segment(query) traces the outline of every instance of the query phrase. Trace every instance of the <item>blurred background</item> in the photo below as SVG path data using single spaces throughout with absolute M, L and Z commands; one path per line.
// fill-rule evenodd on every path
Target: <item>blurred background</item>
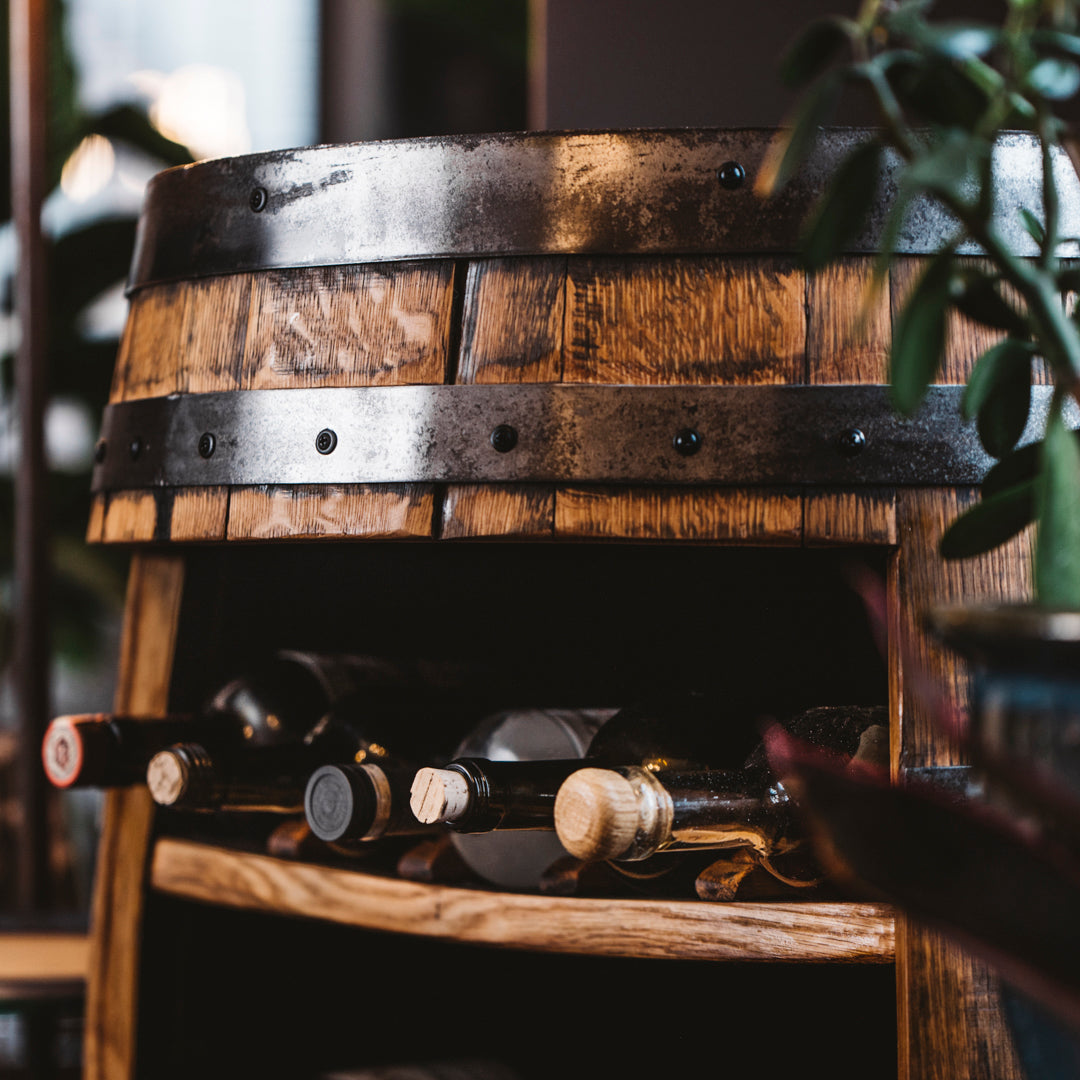
M 195 160 L 321 143 L 491 131 L 652 126 L 756 126 L 782 123 L 789 101 L 775 77 L 783 47 L 810 18 L 828 12 L 855 13 L 857 0 L 777 0 L 748 11 L 706 0 L 326 0 L 194 0 L 171 5 L 141 0 L 49 0 L 48 192 L 43 219 L 48 245 L 46 467 L 49 551 L 49 715 L 111 710 L 127 562 L 124 552 L 85 545 L 92 454 L 126 312 L 124 287 L 144 185 L 157 170 Z M 20 786 L 20 716 L 13 669 L 13 478 L 19 444 L 12 356 L 20 338 L 12 288 L 16 254 L 10 191 L 8 2 L 0 0 L 0 365 L 0 931 L 86 935 L 102 799 L 98 791 L 46 792 L 41 839 L 45 881 L 29 893 L 18 877 L 20 837 L 28 836 L 28 810 Z M 3 994 L 11 937 L 0 939 L 0 1077 L 27 1076 L 27 1000 Z M 54 1052 L 78 1075 L 79 995 L 76 984 L 53 1019 Z M 996 18 L 990 2 L 945 5 Z

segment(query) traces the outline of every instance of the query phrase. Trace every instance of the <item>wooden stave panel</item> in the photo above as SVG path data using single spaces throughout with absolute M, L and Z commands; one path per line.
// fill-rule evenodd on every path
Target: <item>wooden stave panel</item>
M 144 786 L 108 791 L 96 862 L 84 1035 L 84 1080 L 130 1080 L 135 1074 L 136 1037 L 140 941 L 154 806 Z M 137 553 L 131 563 L 118 670 L 115 707 L 118 714 L 156 716 L 166 715 L 185 569 L 180 555 Z
M 560 382 L 562 377 L 565 292 L 567 261 L 565 257 L 474 259 L 467 266 L 462 303 L 460 341 L 453 382 L 464 385 Z M 546 539 L 554 534 L 555 487 L 551 484 L 446 484 L 441 502 L 438 536 L 443 539 Z
M 204 392 L 273 387 L 443 383 L 449 362 L 455 265 L 447 260 L 420 263 L 306 269 L 220 276 L 146 288 L 133 295 L 115 370 L 110 401 L 117 402 L 177 392 Z M 87 534 L 90 543 L 214 542 L 275 534 L 275 522 L 295 520 L 311 535 L 330 537 L 431 537 L 434 517 L 434 485 L 414 484 L 403 499 L 400 485 L 339 485 L 333 490 L 252 488 L 117 492 L 94 497 Z M 230 526 L 234 501 L 239 517 Z M 263 513 L 265 524 L 260 528 L 256 513 Z

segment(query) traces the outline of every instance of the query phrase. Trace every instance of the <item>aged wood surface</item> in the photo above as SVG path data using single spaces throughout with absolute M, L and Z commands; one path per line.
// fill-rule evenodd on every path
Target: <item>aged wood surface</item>
M 429 537 L 432 531 L 433 491 L 431 485 L 409 484 L 362 485 L 356 484 L 321 487 L 249 487 L 232 489 L 230 496 L 226 539 L 303 539 L 323 537 L 413 538 Z
M 806 341 L 805 276 L 788 258 L 738 256 L 720 259 L 707 257 L 619 259 L 571 259 L 567 285 L 567 345 L 563 381 L 593 383 L 697 384 L 729 383 L 746 384 L 800 383 L 803 379 Z
M 963 758 L 934 721 L 935 694 L 945 707 L 966 707 L 968 687 L 963 666 L 924 632 L 922 618 L 935 605 L 1007 601 L 1027 597 L 1030 584 L 1030 536 L 1022 535 L 998 550 L 975 559 L 945 562 L 938 554 L 938 544 L 946 526 L 977 497 L 969 489 L 901 489 L 896 493 L 899 542 L 891 584 L 896 593 L 890 600 L 896 635 L 893 660 L 900 668 L 892 686 L 901 715 L 897 766 L 906 767 L 959 763 Z M 935 1078 L 1018 1080 L 1022 1077 L 1001 1008 L 995 980 L 984 965 L 947 940 L 910 919 L 898 919 L 897 972 L 897 1004 L 900 1080 Z M 950 316 L 944 361 L 937 379 L 945 383 L 964 383 L 976 359 L 1002 335 L 954 314 Z M 892 311 L 912 286 L 925 261 L 906 258 L 893 266 Z
M 90 971 L 87 988 L 84 1080 L 126 1080 L 134 1075 L 141 926 L 153 803 L 144 787 L 132 787 L 108 792 L 97 856 L 91 930 Z M 143 554 L 132 557 L 118 672 L 115 708 L 118 713 L 149 716 L 166 714 L 183 581 L 183 563 L 179 556 Z
M 142 289 L 133 296 L 115 368 L 111 398 L 114 402 L 178 392 L 431 383 L 442 383 L 448 371 L 455 267 L 450 261 L 434 261 L 388 267 L 362 266 L 301 269 L 221 276 Z M 376 537 L 432 535 L 434 486 L 352 485 L 331 488 L 219 488 L 168 493 L 118 492 L 97 502 L 87 539 L 111 542 L 265 539 L 279 536 Z
M 752 903 L 723 905 L 684 901 L 560 898 L 428 885 L 326 867 L 284 862 L 269 857 L 225 850 L 180 840 L 163 839 L 155 847 L 151 876 L 153 888 L 175 895 L 248 909 L 317 917 L 354 926 L 469 942 L 595 955 L 725 960 L 890 962 L 893 948 L 893 920 L 890 908 L 875 904 Z
M 767 545 L 799 545 L 802 533 L 802 497 L 800 493 L 748 488 L 585 487 L 559 489 L 556 496 L 555 529 L 557 536 L 568 538 L 707 541 Z
M 579 257 L 568 262 L 563 378 L 565 382 L 660 384 L 793 384 L 804 380 L 807 342 L 806 277 L 789 259 L 765 257 L 710 258 L 706 257 L 620 259 Z M 560 487 L 555 496 L 555 536 L 576 539 L 691 540 L 759 544 L 798 544 L 801 537 L 801 495 L 797 492 L 742 488 L 589 487 Z
M 873 257 L 846 257 L 807 278 L 807 299 L 806 383 L 814 384 L 884 383 L 888 381 L 888 351 L 891 340 L 890 296 L 888 275 L 877 290 L 872 287 Z
M 540 257 L 479 260 L 470 263 L 466 274 L 461 319 L 460 345 L 454 381 L 459 384 L 488 384 L 562 381 L 566 257 Z M 521 539 L 550 537 L 553 530 L 554 486 L 550 484 L 455 484 L 446 486 L 441 509 L 441 538 L 450 539 L 496 537 Z

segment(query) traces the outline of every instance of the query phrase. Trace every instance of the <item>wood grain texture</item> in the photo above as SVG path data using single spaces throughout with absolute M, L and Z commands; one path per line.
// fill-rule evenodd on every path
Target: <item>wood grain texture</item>
M 419 484 L 354 485 L 234 488 L 230 494 L 226 536 L 228 540 L 310 539 L 326 537 L 419 538 L 432 536 L 434 496 L 432 486 Z
M 561 898 L 429 885 L 332 868 L 282 862 L 266 856 L 225 850 L 182 840 L 163 839 L 155 846 L 151 874 L 151 886 L 169 894 L 241 908 L 326 919 L 343 924 L 457 941 L 590 955 L 725 960 L 890 962 L 893 948 L 893 918 L 889 907 L 875 904 L 744 903 L 725 905 L 660 900 Z
M 928 637 L 921 624 L 926 613 L 935 606 L 1005 602 L 1030 598 L 1030 532 L 1026 532 L 1000 548 L 974 559 L 944 560 L 937 554 L 940 538 L 947 526 L 976 499 L 975 490 L 946 488 L 904 489 L 897 490 L 900 558 L 897 601 L 902 617 L 899 629 L 905 675 L 903 704 L 904 748 L 902 765 L 908 767 L 961 763 L 955 750 L 934 722 L 932 704 L 926 698 L 927 687 L 935 688 L 949 703 L 966 708 L 969 685 L 963 664 Z
M 447 371 L 453 298 L 454 263 L 433 263 L 319 268 L 230 275 L 143 289 L 134 296 L 114 375 L 113 401 L 171 393 L 444 382 Z M 230 493 L 224 488 L 179 490 L 161 493 L 115 492 L 93 510 L 87 539 L 109 543 L 174 542 L 301 537 L 430 537 L 434 491 L 431 485 L 350 485 L 331 488 L 246 488 Z
M 564 257 L 483 259 L 470 262 L 467 270 L 456 382 L 461 384 L 558 382 L 562 380 L 564 315 L 567 261 Z
M 804 541 L 807 546 L 854 545 L 862 544 L 891 546 L 897 543 L 896 495 L 892 489 L 861 489 L 853 491 L 825 491 L 810 488 L 805 495 L 804 516 Z
M 103 537 L 107 500 L 105 494 L 96 494 L 91 497 L 90 508 L 85 539 L 87 543 L 100 543 Z
M 229 489 L 221 486 L 178 490 L 173 494 L 168 539 L 173 542 L 188 541 L 213 541 L 225 539 L 230 497 Z
M 806 345 L 805 276 L 790 260 L 772 257 L 733 256 L 721 259 L 708 257 L 617 259 L 570 259 L 567 285 L 565 382 L 582 383 L 695 384 L 733 383 L 754 384 L 789 384 L 803 381 Z
M 114 370 L 109 401 L 116 402 L 165 395 L 181 388 L 185 361 L 184 346 L 185 327 L 191 286 L 186 282 L 177 282 L 141 291 L 131 299 Z
M 974 500 L 974 491 L 950 489 L 900 489 L 897 494 L 899 542 L 892 582 L 896 597 L 890 601 L 896 626 L 892 663 L 901 669 L 891 684 L 902 718 L 898 764 L 906 767 L 962 763 L 963 757 L 934 721 L 935 695 L 948 707 L 967 707 L 968 679 L 962 664 L 925 633 L 921 619 L 936 605 L 993 603 L 1026 598 L 1029 594 L 1030 538 L 1023 534 L 1000 549 L 976 559 L 946 562 L 937 555 L 938 540 L 948 523 Z M 1020 1080 L 994 981 L 985 967 L 955 946 L 917 924 L 906 921 L 897 946 L 898 992 L 898 1032 L 902 1080 L 941 1076 L 969 1080 L 992 1076 L 997 1080 Z
M 411 265 L 317 267 L 264 272 L 254 279 L 239 388 L 257 389 L 439 383 L 445 379 L 452 297 L 453 264 L 443 260 Z
M 444 495 L 440 536 L 445 539 L 489 538 L 526 539 L 549 539 L 554 533 L 555 487 L 545 484 L 449 484 Z
M 807 362 L 806 381 L 810 384 L 884 383 L 888 381 L 888 353 L 891 340 L 890 294 L 888 276 L 878 290 L 871 289 L 874 258 L 853 256 L 839 260 L 807 279 Z
M 84 1046 L 84 1080 L 129 1080 L 134 1076 L 141 925 L 153 805 L 145 788 L 135 787 L 108 792 L 96 862 Z M 182 561 L 177 556 L 135 554 L 131 565 L 118 669 L 115 711 L 129 715 L 154 717 L 166 714 L 184 574 Z
M 910 1037 L 901 1037 L 898 1049 L 898 1075 L 901 1080 L 1026 1080 L 999 1007 L 999 980 L 986 968 L 948 939 L 898 914 L 896 927 L 898 960 L 897 971 L 898 1027 Z
M 955 312 L 950 312 L 947 323 L 945 352 L 941 369 L 933 382 L 948 384 L 964 383 L 979 356 L 1003 337 L 1003 333 L 978 324 Z M 894 324 L 897 316 L 911 290 L 917 283 L 929 262 L 925 257 L 908 256 L 894 260 L 890 273 L 891 306 Z M 974 266 L 986 266 L 985 261 L 967 257 L 959 262 Z
M 482 259 L 470 263 L 466 274 L 461 323 L 460 347 L 455 379 L 458 384 L 488 384 L 560 382 L 562 373 L 566 274 L 567 260 L 563 257 Z M 550 484 L 448 484 L 442 500 L 440 537 L 447 539 L 484 538 L 550 538 L 554 527 L 554 486 Z
M 135 491 L 131 492 L 114 492 L 105 497 L 104 515 L 100 537 L 103 543 L 128 543 L 152 541 L 155 537 L 158 518 L 157 496 L 151 491 Z
M 555 532 L 558 537 L 584 539 L 672 540 L 744 543 L 754 545 L 798 545 L 802 538 L 802 498 L 799 493 L 760 489 L 635 487 L 593 487 L 589 488 L 560 488 L 555 495 Z

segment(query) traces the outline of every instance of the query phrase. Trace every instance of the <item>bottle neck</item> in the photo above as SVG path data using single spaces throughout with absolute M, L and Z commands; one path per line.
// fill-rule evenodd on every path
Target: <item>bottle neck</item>
M 143 783 L 149 759 L 158 751 L 176 742 L 193 739 L 206 740 L 225 729 L 209 720 L 185 716 L 146 718 L 105 714 L 81 714 L 57 717 L 50 723 L 42 743 L 43 766 L 50 781 L 57 787 L 116 787 Z
M 412 810 L 418 820 L 427 823 L 443 823 L 458 832 L 553 829 L 556 797 L 562 782 L 583 764 L 580 758 L 542 761 L 492 761 L 481 758 L 458 758 L 443 769 L 422 769 L 416 774 L 411 793 Z
M 663 851 L 748 847 L 766 856 L 789 848 L 795 842 L 787 837 L 792 830 L 791 799 L 780 785 L 736 771 L 657 772 L 635 766 L 615 769 L 583 768 L 570 777 L 560 790 L 555 807 L 555 827 L 561 841 L 571 854 L 584 861 L 607 859 L 626 861 L 642 860 Z
M 146 783 L 152 797 L 158 805 L 192 811 L 210 811 L 219 810 L 278 813 L 301 813 L 303 809 L 303 784 L 285 769 L 279 755 L 273 755 L 275 762 L 263 761 L 261 767 L 244 772 L 227 769 L 198 743 L 181 743 L 160 751 L 152 757 L 146 771 Z

